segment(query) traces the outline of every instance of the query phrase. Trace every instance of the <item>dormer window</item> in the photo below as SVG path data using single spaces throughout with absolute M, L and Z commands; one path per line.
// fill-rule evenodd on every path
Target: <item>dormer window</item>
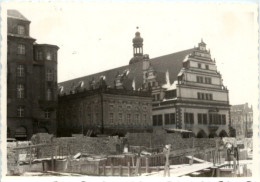
M 17 33 L 20 35 L 24 35 L 25 33 L 25 27 L 21 25 L 18 25 L 17 28 Z
M 46 55 L 46 60 L 52 61 L 51 60 L 53 59 L 52 56 L 51 52 L 47 52 Z

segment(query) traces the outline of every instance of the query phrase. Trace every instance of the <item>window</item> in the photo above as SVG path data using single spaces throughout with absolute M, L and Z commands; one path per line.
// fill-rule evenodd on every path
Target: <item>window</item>
M 23 77 L 24 75 L 24 65 L 18 65 L 17 68 L 17 77 Z
M 198 64 L 198 68 L 201 68 L 201 64 L 199 62 Z
M 169 114 L 165 114 L 165 125 L 169 125 L 170 121 L 170 115 Z
M 221 118 L 221 123 L 222 125 L 226 125 L 226 115 L 221 115 L 222 119 Z
M 131 114 L 127 114 L 127 118 L 126 119 L 128 124 L 130 124 L 131 120 Z
M 198 124 L 202 124 L 206 125 L 207 123 L 207 114 L 204 114 L 198 113 Z
M 42 51 L 37 51 L 36 55 L 36 59 L 39 60 L 43 60 L 43 55 Z
M 45 119 L 50 119 L 50 114 L 51 114 L 49 110 L 46 110 L 45 113 Z
M 199 76 L 195 77 L 197 78 L 197 82 L 199 83 L 203 83 L 203 77 Z
M 226 115 L 216 114 L 210 114 L 209 117 L 210 121 L 209 119 L 209 124 L 212 125 L 226 125 Z
M 203 100 L 213 100 L 213 98 L 212 94 L 208 93 L 202 93 L 198 92 L 197 95 L 198 99 Z
M 205 69 L 208 70 L 209 70 L 209 65 L 205 65 Z
M 25 27 L 21 25 L 18 25 L 17 28 L 17 33 L 20 35 L 24 35 L 25 33 Z
M 139 124 L 139 114 L 135 114 L 135 120 L 136 124 Z
M 52 94 L 51 89 L 47 89 L 46 100 L 49 101 L 52 99 Z
M 171 113 L 170 116 L 170 124 L 175 124 L 175 113 Z
M 46 80 L 49 81 L 53 81 L 53 74 L 52 70 L 47 70 L 46 76 Z
M 115 114 L 111 113 L 109 115 L 109 120 L 110 124 L 113 124 L 114 122 L 114 115 Z
M 21 44 L 18 44 L 18 51 L 17 49 L 18 52 L 17 53 L 21 55 L 25 55 L 25 45 Z
M 18 84 L 17 87 L 17 98 L 21 99 L 24 98 L 24 85 L 22 84 Z
M 204 93 L 197 92 L 199 93 L 197 93 L 198 99 L 203 100 L 204 100 Z
M 122 113 L 119 113 L 118 118 L 119 123 L 122 123 L 122 117 L 123 117 Z
M 143 114 L 143 123 L 146 123 L 147 119 L 147 115 L 145 114 Z
M 193 113 L 184 113 L 184 123 L 186 124 L 190 124 L 190 125 L 194 124 L 194 117 Z
M 153 126 L 162 126 L 162 115 L 153 115 Z
M 211 78 L 209 77 L 205 77 L 205 83 L 207 84 L 211 84 Z
M 165 125 L 170 125 L 175 124 L 175 113 L 171 113 L 169 114 L 165 114 Z
M 17 116 L 20 117 L 24 117 L 24 106 L 19 106 L 17 109 Z
M 47 52 L 46 55 L 46 60 L 52 61 L 50 60 L 52 60 L 52 56 L 51 52 Z

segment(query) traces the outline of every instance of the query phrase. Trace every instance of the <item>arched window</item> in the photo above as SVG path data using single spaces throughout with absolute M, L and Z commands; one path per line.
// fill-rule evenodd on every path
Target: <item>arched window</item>
M 22 84 L 18 84 L 17 87 L 17 98 L 22 99 L 20 98 L 24 98 L 24 85 Z

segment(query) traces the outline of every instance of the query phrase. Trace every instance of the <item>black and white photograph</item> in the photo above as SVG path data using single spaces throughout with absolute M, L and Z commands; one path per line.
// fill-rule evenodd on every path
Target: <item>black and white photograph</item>
M 151 180 L 153 176 L 171 180 L 183 177 L 189 180 L 202 177 L 206 179 L 220 178 L 225 179 L 234 179 L 244 177 L 253 181 L 259 177 L 258 98 L 258 4 L 251 2 L 215 2 L 125 1 L 46 2 L 1 2 L 1 168 L 3 181 L 17 180 L 38 177 L 45 180 L 49 177 L 58 177 L 67 178 L 76 176 L 85 180 L 97 178 L 106 181 L 107 177 L 116 177 Z

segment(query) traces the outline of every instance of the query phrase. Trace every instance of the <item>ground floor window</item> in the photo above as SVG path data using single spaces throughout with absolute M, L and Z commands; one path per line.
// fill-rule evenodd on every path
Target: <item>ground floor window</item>
M 162 126 L 162 115 L 153 115 L 153 126 Z
M 212 125 L 226 125 L 226 115 L 220 114 L 209 114 L 209 124 Z
M 192 113 L 184 113 L 184 122 L 185 124 L 189 124 L 193 125 L 194 123 L 194 114 Z
M 176 123 L 175 117 L 175 113 L 168 113 L 164 115 L 165 117 L 165 125 L 171 125 Z
M 206 125 L 207 123 L 207 114 L 198 113 L 198 124 L 202 124 Z

